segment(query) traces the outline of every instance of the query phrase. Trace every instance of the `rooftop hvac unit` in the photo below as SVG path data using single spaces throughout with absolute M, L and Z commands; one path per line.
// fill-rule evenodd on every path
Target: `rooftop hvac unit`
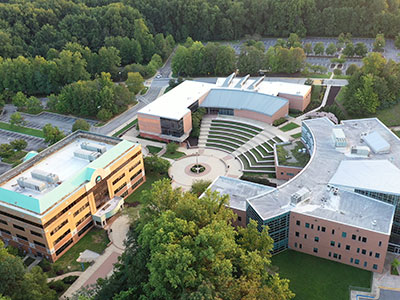
M 36 169 L 37 170 L 33 170 L 31 173 L 32 178 L 37 179 L 41 181 L 45 181 L 45 182 L 53 184 L 59 182 L 59 178 L 57 174 L 52 173 Z
M 352 146 L 351 150 L 351 154 L 362 156 L 368 157 L 370 152 L 370 151 L 369 147 L 365 146 Z
M 82 144 L 81 142 L 81 148 L 85 150 L 93 151 L 101 153 L 105 153 L 107 150 L 107 148 L 106 147 L 99 144 L 87 142 L 83 142 Z
M 300 202 L 309 198 L 310 196 L 310 192 L 307 188 L 303 187 L 295 193 L 291 195 L 291 204 L 294 205 L 298 204 Z
M 80 158 L 87 160 L 91 162 L 98 158 L 101 154 L 98 152 L 92 152 L 84 150 L 76 150 L 78 151 L 74 151 L 74 156 Z
M 332 131 L 332 138 L 334 142 L 336 148 L 337 147 L 346 147 L 347 145 L 346 137 L 343 130 L 340 128 L 334 128 Z
M 24 177 L 21 177 L 17 179 L 18 185 L 23 188 L 26 188 L 40 192 L 41 192 L 46 189 L 46 183 L 41 181 Z

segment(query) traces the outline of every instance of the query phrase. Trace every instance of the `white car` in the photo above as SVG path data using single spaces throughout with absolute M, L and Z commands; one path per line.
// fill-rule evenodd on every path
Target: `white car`
M 162 77 L 162 76 L 163 75 L 159 74 L 155 77 L 158 79 Z

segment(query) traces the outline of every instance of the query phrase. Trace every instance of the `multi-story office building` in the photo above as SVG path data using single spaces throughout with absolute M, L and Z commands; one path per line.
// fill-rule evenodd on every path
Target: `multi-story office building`
M 53 261 L 57 260 L 61 256 L 81 238 L 86 234 L 93 225 L 103 227 L 107 224 L 107 220 L 114 215 L 124 204 L 124 199 L 145 181 L 145 177 L 142 154 L 140 145 L 116 138 L 78 131 L 28 159 L 18 166 L 3 174 L 0 179 L 0 237 L 5 243 L 20 247 L 32 254 L 45 257 Z
M 310 161 L 295 177 L 276 188 L 265 191 L 259 190 L 255 193 L 239 197 L 235 194 L 234 207 L 239 206 L 237 200 L 241 201 L 241 207 L 245 206 L 247 222 L 251 219 L 258 221 L 260 231 L 263 226 L 268 226 L 271 236 L 274 240 L 274 253 L 288 248 L 376 272 L 382 272 L 387 251 L 400 253 L 400 139 L 377 119 L 347 120 L 336 126 L 326 118 L 302 121 L 302 140 L 311 155 Z M 230 188 L 223 189 L 217 181 L 210 187 L 224 193 L 230 193 Z

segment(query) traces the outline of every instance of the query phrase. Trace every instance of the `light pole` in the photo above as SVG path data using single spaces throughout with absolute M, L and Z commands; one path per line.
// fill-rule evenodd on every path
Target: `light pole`
M 196 159 L 196 171 L 198 175 L 199 173 L 199 163 L 198 162 L 199 152 L 197 152 Z

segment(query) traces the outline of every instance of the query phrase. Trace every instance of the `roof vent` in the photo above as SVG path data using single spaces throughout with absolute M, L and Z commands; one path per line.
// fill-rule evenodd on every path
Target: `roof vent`
M 373 226 L 376 226 L 377 224 L 377 220 L 375 219 L 373 220 L 371 221 L 373 222 L 371 222 Z
M 307 188 L 303 187 L 295 193 L 291 195 L 291 204 L 294 205 L 298 204 L 300 202 L 309 198 L 310 196 L 310 192 Z

